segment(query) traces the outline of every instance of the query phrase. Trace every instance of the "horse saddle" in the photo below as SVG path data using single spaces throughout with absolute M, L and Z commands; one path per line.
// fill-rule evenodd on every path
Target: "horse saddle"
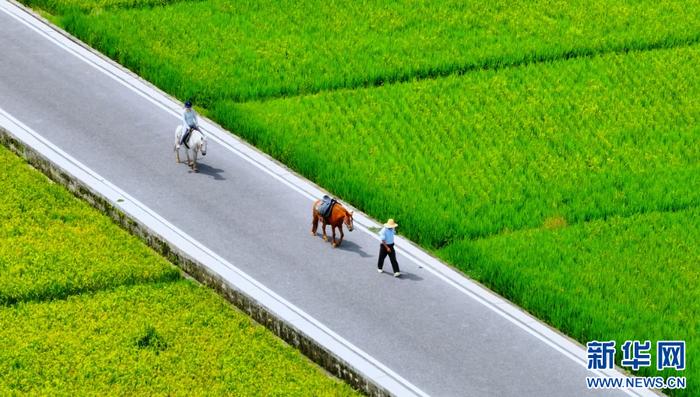
M 326 219 L 331 215 L 333 206 L 337 203 L 337 200 L 327 195 L 324 195 L 321 201 L 317 206 L 317 210 L 320 216 Z

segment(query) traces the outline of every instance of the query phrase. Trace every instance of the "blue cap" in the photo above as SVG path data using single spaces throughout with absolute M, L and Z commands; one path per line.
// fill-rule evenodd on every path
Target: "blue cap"
M 191 100 L 190 102 L 189 100 L 185 102 L 185 107 L 187 108 L 191 108 L 192 106 Z

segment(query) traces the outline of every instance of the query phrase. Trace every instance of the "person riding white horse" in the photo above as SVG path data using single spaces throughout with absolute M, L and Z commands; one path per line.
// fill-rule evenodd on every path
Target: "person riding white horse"
M 182 144 L 188 145 L 186 143 L 189 137 L 192 130 L 198 130 L 201 134 L 201 130 L 199 129 L 197 117 L 196 112 L 192 108 L 192 104 L 189 100 L 185 102 L 185 107 L 182 118 L 183 118 L 183 133 L 181 138 L 178 144 L 177 149 L 179 149 Z
M 198 153 L 205 157 L 207 150 L 207 142 L 206 138 L 199 127 L 197 121 L 196 113 L 192 109 L 192 103 L 188 100 L 185 104 L 185 110 L 183 114 L 183 124 L 177 127 L 175 133 L 175 140 L 174 149 L 176 153 L 176 161 L 180 164 L 180 151 L 181 145 L 185 144 L 185 151 L 187 158 L 187 164 L 195 171 L 197 171 L 197 157 Z M 190 150 L 192 153 L 192 157 L 190 157 Z

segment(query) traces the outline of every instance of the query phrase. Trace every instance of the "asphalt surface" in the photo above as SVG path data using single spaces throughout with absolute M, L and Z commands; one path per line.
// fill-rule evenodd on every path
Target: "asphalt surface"
M 317 237 L 310 236 L 311 201 L 211 140 L 199 174 L 190 173 L 185 165 L 176 165 L 172 148 L 173 135 L 178 119 L 0 11 L 0 107 L 70 154 L 287 300 L 291 302 L 431 396 L 566 396 L 616 394 L 586 390 L 585 377 L 592 374 L 585 368 L 401 255 L 399 246 L 399 261 L 406 276 L 399 279 L 375 271 L 379 243 L 364 231 L 347 232 L 342 248 L 334 249 Z M 385 270 L 391 269 L 387 258 Z

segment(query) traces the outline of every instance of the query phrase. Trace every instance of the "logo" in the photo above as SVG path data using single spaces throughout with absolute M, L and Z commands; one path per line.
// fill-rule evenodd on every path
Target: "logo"
M 686 377 L 669 376 L 665 379 L 659 375 L 655 377 L 586 377 L 588 389 L 635 388 L 674 389 L 686 389 Z M 685 353 L 685 341 L 669 340 L 661 340 L 656 343 L 656 370 L 673 369 L 677 371 L 684 371 L 686 366 Z M 651 341 L 626 340 L 620 347 L 622 354 L 620 365 L 635 371 L 643 367 L 652 367 L 652 345 Z M 605 370 L 614 369 L 616 351 L 616 341 L 592 341 L 587 343 L 587 369 L 592 370 Z
M 656 367 L 658 371 L 667 368 L 675 369 L 680 371 L 685 369 L 685 341 L 659 341 L 657 344 L 657 362 Z
M 651 365 L 651 355 L 649 352 L 651 348 L 651 342 L 647 340 L 643 344 L 638 341 L 626 341 L 622 346 L 623 358 L 621 361 L 621 366 L 625 367 L 629 367 L 636 371 L 641 367 L 647 367 Z
M 616 341 L 611 341 L 601 342 L 597 341 L 587 342 L 588 364 L 587 369 L 611 369 L 614 367 L 615 347 Z

